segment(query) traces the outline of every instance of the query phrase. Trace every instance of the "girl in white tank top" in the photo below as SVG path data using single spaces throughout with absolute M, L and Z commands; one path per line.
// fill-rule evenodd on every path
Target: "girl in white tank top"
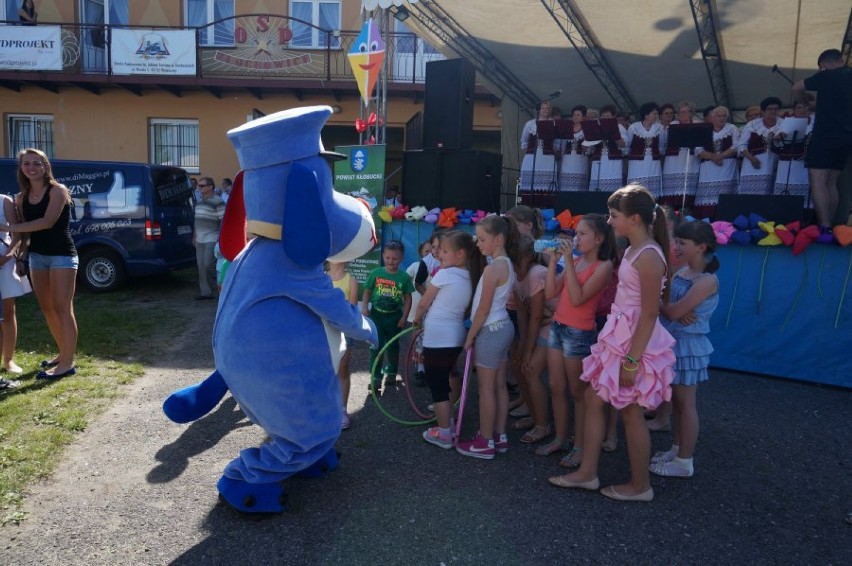
M 477 246 L 483 255 L 491 258 L 491 262 L 485 269 L 475 291 L 472 309 L 472 320 L 465 344 L 466 351 L 475 345 L 475 364 L 477 368 L 480 422 L 480 430 L 472 440 L 459 442 L 456 449 L 461 454 L 482 459 L 493 459 L 496 453 L 505 453 L 508 449 L 505 431 L 509 400 L 506 385 L 506 376 L 509 347 L 514 336 L 514 331 L 506 307 L 515 279 L 512 259 L 517 259 L 519 235 L 516 224 L 510 217 L 502 217 L 494 215 L 481 220 L 476 226 Z

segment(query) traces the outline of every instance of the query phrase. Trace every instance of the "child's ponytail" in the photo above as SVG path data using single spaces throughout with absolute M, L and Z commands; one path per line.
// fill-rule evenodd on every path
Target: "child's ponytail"
M 652 228 L 652 234 L 654 239 L 658 244 L 666 256 L 669 254 L 670 246 L 670 241 L 665 211 L 659 204 L 655 204 Z
M 485 259 L 480 252 L 474 241 L 473 237 L 469 234 L 460 230 L 451 230 L 444 232 L 443 238 L 449 245 L 452 249 L 461 250 L 465 253 L 465 265 L 469 273 L 472 292 L 471 298 L 473 296 L 486 263 Z
M 678 238 L 691 241 L 698 245 L 704 244 L 706 248 L 704 258 L 706 262 L 704 273 L 714 273 L 719 269 L 720 265 L 716 252 L 717 243 L 714 230 L 711 225 L 706 222 L 697 220 L 679 224 L 675 230 L 675 236 Z
M 511 217 L 519 223 L 529 223 L 531 227 L 530 231 L 533 238 L 536 239 L 541 238 L 545 231 L 544 219 L 540 209 L 530 207 L 526 205 L 518 205 L 506 211 L 505 215 Z
M 501 217 L 506 224 L 504 233 L 505 239 L 505 249 L 508 256 L 513 265 L 516 265 L 520 259 L 520 233 L 518 229 L 516 221 L 510 216 Z

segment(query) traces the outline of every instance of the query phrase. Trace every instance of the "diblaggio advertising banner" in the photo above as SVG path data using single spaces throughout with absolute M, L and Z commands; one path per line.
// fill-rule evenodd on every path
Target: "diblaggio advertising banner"
M 194 30 L 134 29 L 112 29 L 111 34 L 111 70 L 114 75 L 153 75 L 192 76 L 196 75 L 196 35 Z

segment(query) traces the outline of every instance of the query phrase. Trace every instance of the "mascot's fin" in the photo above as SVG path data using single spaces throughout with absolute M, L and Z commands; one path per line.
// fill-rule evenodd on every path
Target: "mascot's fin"
M 327 453 L 316 462 L 304 470 L 303 470 L 296 475 L 306 478 L 316 478 L 323 477 L 330 472 L 337 468 L 339 461 L 339 456 L 335 449 L 331 448 Z
M 243 192 L 243 183 L 244 171 L 241 170 L 236 176 L 226 208 L 219 239 L 221 254 L 229 261 L 233 261 L 246 245 L 246 210 Z
M 320 265 L 329 256 L 331 248 L 331 233 L 321 197 L 316 174 L 310 169 L 299 163 L 293 163 L 287 181 L 282 228 L 282 242 L 286 255 L 298 265 L 308 268 Z
M 252 484 L 241 480 L 237 480 L 222 476 L 218 482 L 217 487 L 223 499 L 234 508 L 245 513 L 279 513 L 285 511 L 286 499 L 286 494 L 280 483 L 276 482 L 270 483 Z
M 208 378 L 201 382 L 176 391 L 167 398 L 163 405 L 163 411 L 169 419 L 177 423 L 186 423 L 194 421 L 205 415 L 215 408 L 229 390 L 219 371 L 214 371 Z

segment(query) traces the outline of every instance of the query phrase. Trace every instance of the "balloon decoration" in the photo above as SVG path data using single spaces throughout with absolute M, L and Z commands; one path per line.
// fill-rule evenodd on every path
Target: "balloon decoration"
M 375 112 L 371 112 L 367 120 L 364 120 L 358 117 L 355 121 L 355 128 L 358 133 L 363 133 L 370 127 L 374 126 L 378 123 L 379 126 L 383 125 L 385 121 L 378 119 Z

